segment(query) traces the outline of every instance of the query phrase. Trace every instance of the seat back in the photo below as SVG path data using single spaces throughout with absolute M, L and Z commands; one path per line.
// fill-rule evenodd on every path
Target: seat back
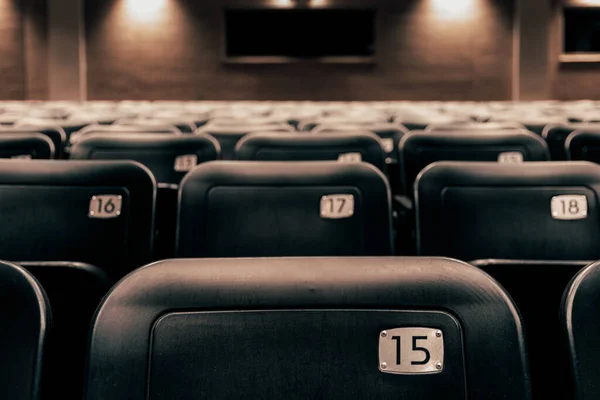
M 188 174 L 180 186 L 177 247 L 176 254 L 180 257 L 244 257 L 392 255 L 390 191 L 387 181 L 380 171 L 366 163 L 311 162 L 213 162 L 201 165 Z
M 81 399 L 83 395 L 83 384 L 85 377 L 85 363 L 87 348 L 87 341 L 93 316 L 102 299 L 110 288 L 110 282 L 103 270 L 87 264 L 63 262 L 23 262 L 19 264 L 33 275 L 41 285 L 48 297 L 53 319 L 52 327 L 48 332 L 45 348 L 45 354 L 42 377 L 42 397 L 49 399 Z
M 506 292 L 490 277 L 473 266 L 447 259 L 356 258 L 352 259 L 311 258 L 299 259 L 174 260 L 162 262 L 137 270 L 119 283 L 105 300 L 96 317 L 91 337 L 86 400 L 163 398 L 192 399 L 268 398 L 309 399 L 353 398 L 360 399 L 470 399 L 475 400 L 530 399 L 526 346 L 519 315 Z
M 154 179 L 148 170 L 140 164 L 132 162 L 52 161 L 42 161 L 0 160 L 0 258 L 17 261 L 54 261 L 69 260 L 89 263 L 103 269 L 115 280 L 127 272 L 148 262 L 152 251 L 153 237 L 153 218 L 156 186 Z
M 233 160 L 235 157 L 235 151 L 237 143 L 245 136 L 253 132 L 270 132 L 289 133 L 294 132 L 294 128 L 292 126 L 285 124 L 261 125 L 233 125 L 229 126 L 221 125 L 214 125 L 210 123 L 196 130 L 198 134 L 208 134 L 217 139 L 221 147 L 221 155 L 223 160 Z
M 533 161 L 545 161 L 549 160 L 547 145 L 539 136 L 524 130 L 508 130 L 480 130 L 450 131 L 412 132 L 400 141 L 399 151 L 403 176 L 403 185 L 406 194 L 412 194 L 415 179 L 420 172 L 431 163 L 439 161 L 463 161 L 510 162 Z
M 37 133 L 20 133 L 16 134 L 0 134 L 0 158 L 19 159 L 54 159 L 55 149 L 53 143 L 47 136 Z
M 51 326 L 51 313 L 46 295 L 41 287 L 34 277 L 22 268 L 5 262 L 0 262 L 0 340 L 0 365 L 2 372 L 0 376 L 0 383 L 3 398 L 14 400 L 35 400 L 40 399 L 41 389 L 41 377 L 45 343 L 48 330 Z
M 146 166 L 153 174 L 159 184 L 163 183 L 178 185 L 187 172 L 194 168 L 197 164 L 218 159 L 220 151 L 218 142 L 213 138 L 206 135 L 141 134 L 129 134 L 113 135 L 97 134 L 87 135 L 71 149 L 71 158 L 85 160 L 131 160 L 139 162 Z
M 359 131 L 366 131 L 374 133 L 381 139 L 381 143 L 385 153 L 386 153 L 386 162 L 389 164 L 394 164 L 398 162 L 398 146 L 401 139 L 408 131 L 403 125 L 388 123 L 386 124 L 378 124 L 362 126 L 361 125 L 343 124 L 325 124 L 317 126 L 313 131 L 315 133 L 350 132 Z
M 596 123 L 577 123 L 573 124 L 568 124 L 550 125 L 546 126 L 542 133 L 542 136 L 548 144 L 552 160 L 557 161 L 567 160 L 566 141 L 570 134 L 578 130 L 585 131 L 592 131 L 600 129 L 600 124 Z
M 600 190 L 600 166 L 585 162 L 555 162 L 516 164 L 441 162 L 432 165 L 421 173 L 415 185 L 418 254 L 444 256 L 467 260 L 491 258 L 538 260 L 591 260 L 600 258 L 600 248 L 597 244 L 600 240 L 600 206 L 598 202 Z
M 384 153 L 380 139 L 374 133 L 362 132 L 340 133 L 322 133 L 317 135 L 292 133 L 286 134 L 268 133 L 254 133 L 246 136 L 237 143 L 236 150 L 236 159 L 241 160 L 264 161 L 321 161 L 364 162 L 370 163 L 380 170 L 385 171 Z
M 565 143 L 565 148 L 567 156 L 567 160 L 579 160 L 588 161 L 596 163 L 600 163 L 600 130 L 593 131 L 591 130 L 576 130 L 569 135 Z
M 600 356 L 600 318 L 598 318 L 598 310 L 600 306 L 600 262 L 595 262 L 584 269 L 575 277 L 565 291 L 561 311 L 561 321 L 565 335 L 569 356 L 569 364 L 574 390 L 574 398 L 578 400 L 588 400 L 600 398 L 600 371 L 597 365 L 597 361 Z
M 52 141 L 54 148 L 54 152 L 55 158 L 59 159 L 63 156 L 63 151 L 66 141 L 66 133 L 62 128 L 56 127 L 33 127 L 29 128 L 23 127 L 6 127 L 0 126 L 0 137 L 3 135 L 29 135 L 33 133 L 38 133 L 48 137 Z

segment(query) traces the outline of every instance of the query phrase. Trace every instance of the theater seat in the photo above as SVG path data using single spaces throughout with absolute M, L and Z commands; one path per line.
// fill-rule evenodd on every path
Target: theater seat
M 35 127 L 31 128 L 15 127 L 8 127 L 0 126 L 0 137 L 3 135 L 29 135 L 33 133 L 38 133 L 48 137 L 52 141 L 54 148 L 54 152 L 55 158 L 60 159 L 63 155 L 63 149 L 66 142 L 66 133 L 62 128 L 56 127 Z
M 526 346 L 519 314 L 506 292 L 490 277 L 474 267 L 449 259 L 379 258 L 311 258 L 307 259 L 253 259 L 175 260 L 160 262 L 135 271 L 116 286 L 104 301 L 95 319 L 90 343 L 86 400 L 197 399 L 469 399 L 473 400 L 530 399 Z
M 112 279 L 117 279 L 129 271 L 150 261 L 153 239 L 153 220 L 155 193 L 155 181 L 149 171 L 140 164 L 127 161 L 44 161 L 0 160 L 0 258 L 15 261 L 73 261 L 89 263 L 105 270 Z
M 569 358 L 574 390 L 574 400 L 590 400 L 600 398 L 600 370 L 598 366 L 598 360 L 600 356 L 600 320 L 598 312 L 600 308 L 600 262 L 596 262 L 582 270 L 573 280 L 565 292 L 562 306 L 561 319 L 565 339 L 564 344 L 568 346 Z
M 50 139 L 46 136 L 38 133 L 24 133 L 20 134 L 0 134 L 0 158 L 15 159 L 44 159 L 48 160 L 54 158 L 55 150 L 54 145 Z
M 105 135 L 110 134 L 119 135 L 136 133 L 151 134 L 166 134 L 181 135 L 182 133 L 175 126 L 167 125 L 155 126 L 157 125 L 149 126 L 117 125 L 90 125 L 72 134 L 69 138 L 69 144 L 74 145 L 80 140 L 88 135 L 97 134 L 103 134 Z
M 417 247 L 419 255 L 452 257 L 464 260 L 470 260 L 490 258 L 537 260 L 591 260 L 600 259 L 600 226 L 598 222 L 600 211 L 598 200 L 600 192 L 600 165 L 586 162 L 570 162 L 510 164 L 484 163 L 438 162 L 432 165 L 421 173 L 415 185 L 417 224 Z
M 178 243 L 176 253 L 177 257 L 245 257 L 393 255 L 391 229 L 390 190 L 386 179 L 380 171 L 366 163 L 312 162 L 217 162 L 202 164 L 188 174 L 181 184 L 179 196 Z
M 45 356 L 42 377 L 42 398 L 47 399 L 77 400 L 82 399 L 88 334 L 95 311 L 104 296 L 110 288 L 109 279 L 101 269 L 88 264 L 63 262 L 23 262 L 18 264 L 27 270 L 38 280 L 48 297 L 53 319 L 45 345 Z
M 401 168 L 403 172 L 403 185 L 405 192 L 408 196 L 412 195 L 414 182 L 418 174 L 428 165 L 437 161 L 477 161 L 500 162 L 547 161 L 549 157 L 547 145 L 539 136 L 525 130 L 467 130 L 461 131 L 415 131 L 403 137 L 399 145 Z
M 146 166 L 152 173 L 159 184 L 169 184 L 178 185 L 186 173 L 202 162 L 215 160 L 219 158 L 219 144 L 215 139 L 207 135 L 180 135 L 164 134 L 124 133 L 119 135 L 107 134 L 95 134 L 87 135 L 72 147 L 70 158 L 84 160 L 131 160 L 139 162 Z
M 246 136 L 239 141 L 236 147 L 236 158 L 240 160 L 263 161 L 329 161 L 366 162 L 385 172 L 386 168 L 384 151 L 379 137 L 372 133 L 365 132 L 335 133 L 321 133 L 317 135 L 291 133 L 287 134 L 267 132 L 268 133 L 254 133 Z
M 235 157 L 235 148 L 240 139 L 253 132 L 270 132 L 289 133 L 294 132 L 294 128 L 292 126 L 285 124 L 261 125 L 254 125 L 250 124 L 244 125 L 233 125 L 229 126 L 221 125 L 214 125 L 214 123 L 208 122 L 210 123 L 198 129 L 195 133 L 202 134 L 208 134 L 216 138 L 221 147 L 221 155 L 223 160 L 233 160 Z
M 568 160 L 565 145 L 567 139 L 571 133 L 579 130 L 584 131 L 592 131 L 600 129 L 600 124 L 596 123 L 592 124 L 584 123 L 576 123 L 572 124 L 550 125 L 546 126 L 542 134 L 542 136 L 548 144 L 552 160 L 559 161 Z
M 155 258 L 160 259 L 173 257 L 177 212 L 177 198 L 179 183 L 184 176 L 199 163 L 220 159 L 220 147 L 218 142 L 208 135 L 141 134 L 93 134 L 84 136 L 71 150 L 71 159 L 118 160 L 133 160 L 141 163 L 148 167 L 158 182 L 155 228 Z
M 567 160 L 579 160 L 588 161 L 596 163 L 600 163 L 600 130 L 578 130 L 571 133 L 567 138 L 565 144 L 565 148 L 567 156 Z
M 41 388 L 41 376 L 47 333 L 51 326 L 51 313 L 46 295 L 36 279 L 29 273 L 22 268 L 5 262 L 0 262 L 0 377 L 1 397 L 5 399 L 18 400 L 40 400 Z

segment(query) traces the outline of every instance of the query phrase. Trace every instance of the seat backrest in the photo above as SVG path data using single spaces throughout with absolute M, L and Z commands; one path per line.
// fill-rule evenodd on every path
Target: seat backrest
M 254 133 L 246 136 L 240 140 L 236 146 L 236 158 L 240 160 L 263 161 L 321 161 L 366 162 L 385 172 L 384 153 L 380 139 L 375 134 L 366 132 L 336 133 L 321 133 L 317 135 L 293 133 L 287 134 L 267 132 L 265 133 Z
M 196 126 L 194 121 L 190 119 L 182 118 L 124 118 L 116 121 L 115 125 L 132 126 L 142 126 L 140 127 L 149 126 L 149 127 L 156 126 L 162 127 L 160 126 L 170 125 L 174 126 L 183 133 L 192 133 L 196 130 Z
M 95 134 L 87 135 L 72 147 L 70 157 L 74 159 L 91 160 L 132 160 L 144 164 L 154 175 L 158 183 L 174 184 L 178 185 L 186 173 L 202 162 L 217 160 L 220 155 L 220 148 L 218 142 L 213 138 L 207 135 L 145 134 L 127 134 L 115 135 Z
M 22 400 L 40 399 L 42 366 L 47 333 L 51 325 L 51 313 L 45 293 L 34 277 L 22 268 L 5 262 L 0 262 L 0 339 L 0 365 L 2 372 L 0 376 L 0 387 L 2 387 L 2 397 L 7 399 Z
M 491 130 L 487 131 L 475 130 L 470 131 L 435 131 L 429 132 L 415 131 L 403 137 L 399 145 L 399 154 L 403 178 L 403 185 L 405 192 L 410 195 L 413 191 L 414 182 L 418 174 L 431 163 L 439 161 L 475 161 L 497 162 L 548 161 L 549 157 L 547 145 L 539 136 L 525 130 Z
M 382 146 L 386 155 L 386 162 L 390 164 L 397 163 L 398 161 L 398 146 L 401 139 L 408 131 L 403 125 L 388 123 L 386 124 L 377 124 L 361 126 L 360 125 L 344 124 L 325 124 L 319 125 L 313 129 L 314 133 L 350 132 L 359 131 L 366 131 L 375 133 L 380 138 Z
M 295 131 L 292 126 L 284 124 L 272 125 L 266 125 L 262 126 L 258 125 L 234 126 L 229 126 L 211 125 L 210 123 L 200 128 L 196 132 L 200 134 L 208 134 L 217 139 L 221 147 L 221 156 L 223 160 L 231 160 L 235 159 L 235 149 L 238 142 L 245 136 L 253 132 L 269 132 L 290 133 Z
M 147 169 L 140 164 L 127 161 L 42 161 L 0 160 L 0 258 L 15 261 L 61 261 L 66 260 L 90 263 L 104 269 L 114 279 L 150 261 L 153 239 L 153 219 L 156 185 L 153 177 Z
M 565 143 L 565 149 L 567 156 L 567 160 L 579 160 L 588 161 L 596 163 L 600 163 L 600 130 L 576 130 L 569 135 Z
M 528 352 L 530 364 L 532 392 L 535 399 L 570 399 L 572 390 L 570 381 L 567 352 L 559 345 L 563 342 L 562 327 L 558 315 L 564 290 L 575 275 L 591 262 L 587 261 L 499 260 L 476 260 L 470 263 L 480 268 L 497 281 L 510 295 L 521 315 L 528 339 Z M 551 352 L 548 348 L 549 343 L 554 346 Z
M 584 269 L 575 277 L 565 291 L 561 311 L 561 321 L 568 349 L 572 381 L 574 389 L 574 399 L 579 400 L 590 400 L 600 398 L 600 370 L 597 365 L 597 361 L 600 356 L 600 320 L 598 312 L 600 308 L 600 262 L 595 262 Z
M 81 399 L 83 394 L 83 384 L 85 377 L 85 363 L 87 348 L 87 341 L 93 316 L 102 299 L 110 288 L 110 282 L 103 270 L 87 264 L 63 262 L 23 262 L 18 264 L 31 273 L 41 285 L 48 297 L 52 313 L 52 326 L 47 336 L 42 377 L 42 398 Z
M 27 134 L 37 133 L 42 134 L 49 138 L 53 144 L 56 158 L 61 158 L 63 153 L 63 149 L 66 142 L 66 133 L 62 128 L 56 127 L 44 127 L 38 126 L 29 128 L 23 127 L 0 127 L 0 136 L 4 135 Z
M 90 341 L 86 399 L 139 400 L 149 398 L 264 399 L 268 398 L 305 399 L 469 399 L 473 400 L 530 399 L 526 347 L 519 314 L 506 292 L 490 277 L 476 268 L 454 260 L 403 258 L 311 258 L 301 259 L 170 260 L 139 269 L 120 282 L 104 301 L 96 317 Z
M 38 133 L 18 133 L 14 134 L 0 134 L 0 158 L 17 159 L 44 159 L 48 160 L 54 158 L 55 150 L 54 145 L 50 139 L 46 136 Z
M 542 136 L 548 144 L 552 160 L 557 161 L 567 160 L 567 154 L 565 144 L 569 135 L 575 131 L 596 131 L 600 129 L 600 124 L 596 123 L 577 123 L 573 124 L 547 125 L 542 132 Z
M 425 131 L 431 132 L 442 131 L 456 132 L 467 131 L 484 131 L 491 130 L 489 131 L 508 130 L 521 130 L 525 128 L 524 125 L 517 122 L 493 122 L 481 123 L 469 121 L 470 122 L 458 122 L 437 124 L 435 123 L 427 125 Z
M 390 191 L 387 181 L 380 171 L 366 163 L 312 162 L 240 162 L 215 162 L 202 164 L 187 175 L 180 187 L 176 256 L 182 257 L 332 256 L 392 255 Z
M 152 134 L 166 134 L 181 135 L 182 133 L 174 126 L 167 125 L 161 126 L 144 126 L 122 125 L 90 125 L 72 134 L 69 139 L 69 143 L 73 145 L 86 136 L 93 134 L 110 134 L 119 135 L 135 133 Z
M 516 164 L 441 162 L 432 165 L 421 173 L 415 185 L 418 254 L 453 257 L 464 260 L 471 260 L 488 258 L 542 260 L 592 260 L 600 258 L 600 248 L 597 244 L 600 240 L 600 206 L 598 202 L 600 191 L 600 165 L 584 162 L 553 162 Z

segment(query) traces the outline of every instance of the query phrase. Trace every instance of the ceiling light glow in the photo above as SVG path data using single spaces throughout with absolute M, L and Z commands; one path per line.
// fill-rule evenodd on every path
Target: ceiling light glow
M 165 8 L 167 0 L 125 0 L 128 13 L 132 19 L 143 21 L 151 21 L 157 19 L 161 15 Z
M 434 12 L 440 17 L 446 19 L 466 19 L 473 14 L 478 0 L 430 0 Z

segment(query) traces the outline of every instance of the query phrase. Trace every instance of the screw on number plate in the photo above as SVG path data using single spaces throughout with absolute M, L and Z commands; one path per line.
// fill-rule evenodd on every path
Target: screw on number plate
M 382 363 L 381 364 L 381 369 L 383 370 L 387 369 L 387 364 L 388 363 L 384 362 Z
M 436 369 L 440 370 L 442 369 L 442 365 L 441 363 L 437 363 L 436 365 Z
M 387 337 L 387 331 L 383 331 L 381 334 L 381 335 L 383 338 Z
M 442 336 L 442 332 L 438 330 L 436 333 L 436 337 L 440 338 Z

